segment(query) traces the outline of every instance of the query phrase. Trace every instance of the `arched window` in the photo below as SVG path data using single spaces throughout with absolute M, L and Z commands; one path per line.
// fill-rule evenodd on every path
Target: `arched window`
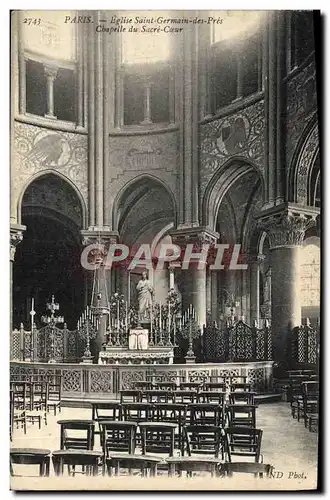
M 127 30 L 121 34 L 121 70 L 123 86 L 124 106 L 123 121 L 124 125 L 148 125 L 156 123 L 170 123 L 170 115 L 171 70 L 169 62 L 171 55 L 171 35 L 158 28 L 157 17 L 169 18 L 169 12 L 142 11 L 130 12 L 126 11 L 123 15 L 133 20 L 132 27 L 135 31 Z M 153 28 L 157 32 L 152 32 Z
M 211 54 L 211 74 L 213 102 L 212 107 L 214 112 L 236 100 L 254 94 L 262 89 L 262 55 L 261 51 L 262 41 L 262 32 L 261 27 L 264 20 L 264 14 L 259 11 L 219 11 L 209 13 L 215 19 L 221 17 L 223 23 L 213 23 L 210 28 Z
M 306 239 L 302 248 L 301 263 L 301 304 L 302 308 L 315 308 L 319 309 L 320 305 L 320 249 L 319 238 L 315 237 L 311 237 Z M 303 316 L 310 316 L 310 312 L 309 314 L 303 314 Z
M 77 53 L 77 25 L 68 21 L 74 18 L 74 13 L 70 11 L 21 11 L 20 16 L 20 39 L 24 65 L 21 65 L 20 70 L 25 76 L 25 111 L 31 115 L 44 116 L 48 118 L 72 122 L 76 122 L 77 82 L 76 71 Z

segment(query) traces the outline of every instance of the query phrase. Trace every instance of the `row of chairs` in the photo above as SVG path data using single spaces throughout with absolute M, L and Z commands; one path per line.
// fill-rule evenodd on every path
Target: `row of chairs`
M 319 383 L 312 381 L 304 381 L 299 383 L 299 392 L 295 387 L 295 393 L 291 400 L 291 409 L 292 417 L 297 419 L 299 423 L 302 418 L 307 429 L 307 426 L 310 432 L 317 429 L 319 417 Z
M 38 423 L 39 430 L 43 421 L 47 426 L 47 416 L 51 411 L 55 415 L 61 411 L 61 397 L 62 387 L 61 380 L 40 380 L 18 381 L 10 381 L 10 438 L 12 441 L 12 436 L 15 428 L 22 426 L 25 435 L 27 431 L 27 422 Z
M 132 388 L 139 390 L 167 390 L 171 391 L 180 390 L 193 390 L 197 391 L 202 390 L 206 391 L 209 390 L 220 390 L 225 391 L 228 387 L 237 388 L 239 387 L 243 390 L 251 390 L 252 384 L 247 382 L 248 376 L 231 376 L 229 377 L 221 377 L 221 379 L 216 382 L 201 381 L 197 382 L 180 382 L 178 385 L 176 382 L 166 381 L 157 382 L 147 381 L 135 381 Z
M 218 476 L 226 476 L 231 477 L 237 473 L 243 473 L 252 474 L 257 477 L 271 477 L 273 472 L 274 467 L 270 464 L 242 462 L 222 462 L 216 458 L 192 457 L 170 457 L 163 460 L 159 457 L 138 455 L 134 455 L 112 454 L 106 465 L 108 475 L 112 475 L 113 470 L 116 476 L 120 474 L 121 469 L 138 470 L 142 476 L 157 476 L 157 466 L 162 463 L 166 465 L 170 476 L 181 475 L 185 471 L 189 477 L 195 472 L 211 472 L 211 477 Z M 10 452 L 10 469 L 11 475 L 14 475 L 13 464 L 35 464 L 39 465 L 39 476 L 49 476 L 50 468 L 50 456 L 52 459 L 54 470 L 56 476 L 63 475 L 64 471 L 64 465 L 67 465 L 73 476 L 74 475 L 76 466 L 81 466 L 87 475 L 98 475 L 99 464 L 102 459 L 102 452 L 85 450 L 82 454 L 80 450 L 59 450 L 52 452 L 48 450 L 20 449 L 12 449 Z
M 178 390 L 174 391 L 160 390 L 124 390 L 120 392 L 120 403 L 132 402 L 139 403 L 137 402 L 182 403 L 216 403 L 222 405 L 228 401 L 232 403 L 235 403 L 239 401 L 249 404 L 255 404 L 255 399 L 256 393 L 249 391 L 239 391 L 237 390 L 228 392 L 222 391 L 198 391 Z

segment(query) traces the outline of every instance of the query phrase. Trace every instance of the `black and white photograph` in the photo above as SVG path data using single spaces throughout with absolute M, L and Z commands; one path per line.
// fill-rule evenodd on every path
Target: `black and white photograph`
M 318 10 L 203 10 L 197 10 L 56 10 L 10 10 L 10 279 L 9 432 L 10 489 L 16 491 L 293 491 L 316 491 L 319 487 L 319 426 L 321 294 L 321 161 L 322 13 Z

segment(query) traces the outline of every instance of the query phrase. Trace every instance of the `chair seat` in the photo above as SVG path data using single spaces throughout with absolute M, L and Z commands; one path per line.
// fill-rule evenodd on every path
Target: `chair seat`
M 14 456 L 18 455 L 23 456 L 37 456 L 42 457 L 50 455 L 51 451 L 48 449 L 44 449 L 24 448 L 14 448 L 10 449 L 10 456 L 14 457 Z
M 212 463 L 217 464 L 221 463 L 221 459 L 220 458 L 210 457 L 201 457 L 189 456 L 187 457 L 174 457 L 166 458 L 166 462 L 169 463 L 173 463 L 177 464 L 184 463 Z
M 53 457 L 88 457 L 99 458 L 103 456 L 103 452 L 95 450 L 77 449 L 67 449 L 65 450 L 61 450 L 53 451 L 52 454 Z
M 124 454 L 126 453 L 110 453 L 110 458 L 107 459 L 107 461 L 110 461 L 111 459 L 116 460 L 130 460 L 138 462 L 142 462 L 159 463 L 163 461 L 163 458 L 150 455 Z

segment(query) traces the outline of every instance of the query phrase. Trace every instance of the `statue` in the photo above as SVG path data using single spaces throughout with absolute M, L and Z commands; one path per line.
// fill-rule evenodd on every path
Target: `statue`
M 150 320 L 150 311 L 152 307 L 152 302 L 154 291 L 151 282 L 147 278 L 147 274 L 145 271 L 142 273 L 142 277 L 139 281 L 136 288 L 138 295 L 139 322 L 143 322 L 143 320 Z

